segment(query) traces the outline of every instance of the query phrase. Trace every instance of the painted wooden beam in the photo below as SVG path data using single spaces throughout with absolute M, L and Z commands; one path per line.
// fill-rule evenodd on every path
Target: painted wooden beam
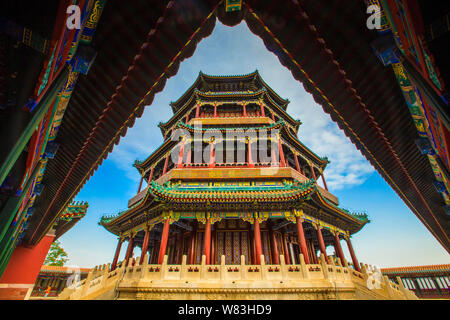
M 40 122 L 47 113 L 49 109 L 60 90 L 63 85 L 66 84 L 69 73 L 68 68 L 64 68 L 45 95 L 36 107 L 36 110 L 30 121 L 22 133 L 20 137 L 1 165 L 0 170 L 0 185 L 2 184 L 10 172 L 22 152 L 31 138 L 37 127 Z

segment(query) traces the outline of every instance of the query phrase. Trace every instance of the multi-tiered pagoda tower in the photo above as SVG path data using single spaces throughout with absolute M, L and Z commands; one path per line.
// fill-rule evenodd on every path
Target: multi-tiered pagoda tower
M 120 238 L 112 264 L 95 267 L 84 280 L 65 289 L 60 295 L 60 299 L 327 299 L 415 299 L 414 295 L 404 287 L 391 282 L 374 269 L 358 262 L 349 238 L 368 222 L 366 214 L 353 214 L 338 207 L 338 199 L 328 191 L 323 173 L 328 161 L 312 152 L 297 137 L 301 122 L 292 118 L 286 111 L 289 101 L 281 98 L 255 73 L 239 76 L 211 76 L 201 73 L 193 85 L 175 102 L 171 103 L 174 114 L 170 120 L 159 125 L 164 137 L 162 145 L 143 161 L 136 161 L 134 165 L 142 177 L 138 192 L 128 203 L 128 209 L 116 215 L 101 218 L 100 224 Z M 341 245 L 342 238 L 346 240 L 353 264 L 346 262 Z M 123 241 L 128 241 L 125 260 L 118 262 Z M 141 248 L 141 257 L 132 257 L 136 246 Z M 334 246 L 334 254 L 327 254 L 327 246 Z M 317 184 L 317 179 L 323 179 L 323 188 Z
M 259 264 L 262 254 L 266 263 L 279 264 L 279 256 L 283 255 L 287 264 L 299 263 L 299 253 L 303 254 L 306 264 L 318 263 L 318 252 L 323 254 L 328 263 L 326 247 L 333 246 L 337 257 L 344 261 L 340 240 L 346 239 L 355 270 L 360 270 L 349 236 L 360 230 L 368 221 L 367 216 L 350 213 L 338 207 L 338 199 L 328 191 L 323 173 L 328 161 L 308 149 L 297 137 L 301 122 L 292 118 L 286 111 L 289 101 L 282 98 L 269 87 L 256 72 L 240 76 L 211 76 L 201 73 L 193 85 L 176 102 L 170 103 L 174 114 L 170 120 L 159 125 L 164 137 L 164 143 L 144 161 L 136 161 L 134 165 L 142 177 L 137 195 L 129 201 L 128 209 L 113 217 L 103 217 L 100 224 L 121 238 L 111 268 L 116 267 L 122 241 L 129 240 L 125 261 L 129 260 L 135 246 L 142 247 L 141 264 L 147 252 L 150 264 L 161 264 L 166 254 L 170 264 L 182 264 L 182 255 L 186 255 L 188 264 L 200 264 L 202 255 L 206 256 L 206 264 L 219 264 L 221 255 L 225 256 L 226 264 L 240 264 L 242 254 L 247 264 Z M 322 179 L 325 189 L 316 184 L 318 179 Z M 144 179 L 148 186 L 142 189 Z

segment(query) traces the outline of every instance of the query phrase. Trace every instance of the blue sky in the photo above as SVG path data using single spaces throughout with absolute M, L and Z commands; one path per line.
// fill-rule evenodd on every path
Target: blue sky
M 111 262 L 117 243 L 117 238 L 97 224 L 102 215 L 116 213 L 126 208 L 128 200 L 137 193 L 140 177 L 136 169 L 131 166 L 135 159 L 143 160 L 162 143 L 162 136 L 157 124 L 168 120 L 172 115 L 169 103 L 178 99 L 196 79 L 200 70 L 208 74 L 218 75 L 245 74 L 258 70 L 265 81 L 281 96 L 291 101 L 287 111 L 295 118 L 303 121 L 299 133 L 299 139 L 318 155 L 328 157 L 331 162 L 324 172 L 329 190 L 339 198 L 341 207 L 354 211 L 368 213 L 371 222 L 351 238 L 359 261 L 381 267 L 450 263 L 448 254 L 389 186 L 324 111 L 292 76 L 289 70 L 282 66 L 277 57 L 266 49 L 261 39 L 252 34 L 244 22 L 233 28 L 226 27 L 218 22 L 212 35 L 201 42 L 193 56 L 181 63 L 178 74 L 168 80 L 164 90 L 156 95 L 152 105 L 147 107 L 143 115 L 128 132 L 74 200 L 88 201 L 89 207 L 87 216 L 60 239 L 70 259 L 67 264 L 82 267 L 88 267 Z M 342 242 L 344 254 L 351 262 L 346 245 Z M 135 255 L 140 255 L 140 249 L 136 248 Z M 121 253 L 122 258 L 126 250 L 125 245 Z

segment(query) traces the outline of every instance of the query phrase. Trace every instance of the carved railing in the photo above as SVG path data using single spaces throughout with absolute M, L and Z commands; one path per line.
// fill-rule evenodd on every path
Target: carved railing
M 339 285 L 346 288 L 353 288 L 358 286 L 366 291 L 371 292 L 380 299 L 413 299 L 417 297 L 402 285 L 398 285 L 384 277 L 372 279 L 374 273 L 367 265 L 361 264 L 362 272 L 359 272 L 348 266 L 343 266 L 340 260 L 329 257 L 330 263 L 326 263 L 325 257 L 321 255 L 319 264 L 305 264 L 303 254 L 299 255 L 300 264 L 286 265 L 283 255 L 280 255 L 280 265 L 265 264 L 264 258 L 262 254 L 260 265 L 251 265 L 245 264 L 245 257 L 241 255 L 241 263 L 237 265 L 225 265 L 225 256 L 221 256 L 221 263 L 217 265 L 206 265 L 206 256 L 202 256 L 201 264 L 197 265 L 186 264 L 187 256 L 183 256 L 181 265 L 168 265 L 166 255 L 162 264 L 149 264 L 145 262 L 139 266 L 139 258 L 129 260 L 128 266 L 122 263 L 120 268 L 110 271 L 109 264 L 94 268 L 86 279 L 67 288 L 60 294 L 59 299 L 90 299 L 107 290 L 117 290 L 126 287 L 133 287 L 137 285 L 151 287 L 157 283 L 176 288 L 195 283 L 200 286 L 207 286 L 214 283 L 231 284 L 237 288 L 241 285 L 248 286 L 249 281 L 256 281 L 279 286 L 280 283 L 297 283 L 304 287 L 315 284 L 332 287 Z M 143 260 L 148 262 L 148 256 Z

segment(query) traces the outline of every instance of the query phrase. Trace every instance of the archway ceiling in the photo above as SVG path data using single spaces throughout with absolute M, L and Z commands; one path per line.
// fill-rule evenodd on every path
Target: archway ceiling
M 99 53 L 88 75 L 79 79 L 64 117 L 57 139 L 61 146 L 54 159 L 49 162 L 44 178 L 46 187 L 39 198 L 24 239 L 29 244 L 36 244 L 52 225 L 59 213 L 75 196 L 127 131 L 142 114 L 145 106 L 151 105 L 155 94 L 163 90 L 166 80 L 177 73 L 180 62 L 193 55 L 199 41 L 211 34 L 217 19 L 225 25 L 234 26 L 244 20 L 253 33 L 263 39 L 267 49 L 277 55 L 280 61 L 314 98 L 339 126 L 440 243 L 450 252 L 448 221 L 441 196 L 433 187 L 434 176 L 428 161 L 419 151 L 414 141 L 419 137 L 392 70 L 381 65 L 370 48 L 370 42 L 377 37 L 377 32 L 365 28 L 367 17 L 364 0 L 306 0 L 292 1 L 244 0 L 241 11 L 226 13 L 222 2 L 213 0 L 196 1 L 192 0 L 173 1 L 165 6 L 162 1 L 134 0 L 130 1 L 108 1 L 95 35 L 93 46 Z

